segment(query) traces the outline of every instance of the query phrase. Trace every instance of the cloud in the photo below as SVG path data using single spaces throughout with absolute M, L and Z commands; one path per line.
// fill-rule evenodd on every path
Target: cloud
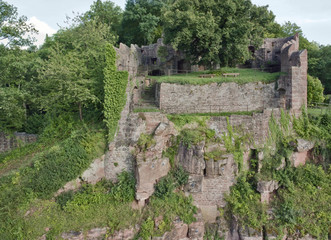
M 42 45 L 44 42 L 47 33 L 49 37 L 50 36 L 56 33 L 57 31 L 51 27 L 46 23 L 38 19 L 37 17 L 33 16 L 28 21 L 28 23 L 30 23 L 34 25 L 35 27 L 39 32 L 38 34 L 33 34 L 32 36 L 36 38 L 37 41 L 34 44 L 38 46 Z

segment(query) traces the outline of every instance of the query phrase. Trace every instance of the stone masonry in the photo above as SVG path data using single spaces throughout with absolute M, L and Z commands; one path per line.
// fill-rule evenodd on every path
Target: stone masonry
M 265 84 L 260 82 L 256 83 L 240 84 L 230 82 L 221 84 L 213 83 L 200 86 L 198 85 L 185 85 L 165 83 L 159 84 L 157 90 L 157 100 L 160 110 L 169 113 L 197 113 L 220 112 L 253 111 L 269 108 L 278 108 L 278 93 L 275 89 L 275 83 Z
M 37 139 L 37 135 L 35 134 L 28 134 L 24 132 L 17 132 L 12 136 L 7 135 L 1 132 L 0 133 L 0 153 L 3 152 L 13 149 L 17 147 L 22 144 L 31 143 L 36 141 Z
M 274 61 L 283 74 L 276 83 L 266 84 L 260 83 L 249 83 L 240 85 L 235 83 L 225 83 L 219 84 L 213 83 L 200 86 L 196 85 L 184 85 L 165 83 L 158 84 L 156 91 L 156 101 L 160 109 L 167 113 L 195 113 L 218 112 L 225 112 L 248 111 L 261 110 L 269 108 L 283 108 L 291 111 L 296 115 L 300 113 L 301 106 L 307 104 L 307 50 L 299 51 L 299 35 L 283 39 L 267 39 L 259 55 L 263 55 L 260 60 L 265 62 Z

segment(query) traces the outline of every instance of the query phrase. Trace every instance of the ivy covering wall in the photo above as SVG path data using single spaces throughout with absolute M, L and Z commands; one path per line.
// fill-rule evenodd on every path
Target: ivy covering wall
M 116 132 L 117 127 L 121 112 L 126 102 L 126 88 L 128 81 L 128 71 L 117 71 L 116 66 L 116 52 L 111 44 L 106 44 L 106 66 L 104 70 L 104 90 L 105 94 L 104 101 L 104 113 L 106 125 L 108 129 L 108 140 L 112 141 Z

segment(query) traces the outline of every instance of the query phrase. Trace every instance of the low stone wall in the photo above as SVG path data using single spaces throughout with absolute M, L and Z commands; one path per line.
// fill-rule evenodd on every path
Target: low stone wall
M 15 135 L 11 136 L 7 135 L 1 132 L 0 133 L 0 153 L 3 152 L 13 149 L 21 145 L 23 145 L 27 143 L 31 143 L 36 141 L 37 139 L 37 135 L 35 134 L 28 134 L 24 132 L 18 132 L 13 134 Z
M 158 84 L 156 95 L 156 100 L 161 110 L 167 113 L 197 113 L 220 112 L 230 112 L 247 111 L 262 110 L 268 108 L 277 108 L 279 104 L 279 98 L 275 83 L 265 84 L 260 82 L 256 83 L 239 84 L 232 82 L 219 84 L 215 83 L 203 85 L 185 85 L 165 83 Z

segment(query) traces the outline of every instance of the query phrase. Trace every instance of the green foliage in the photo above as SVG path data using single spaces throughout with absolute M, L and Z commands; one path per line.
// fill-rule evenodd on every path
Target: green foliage
M 131 44 L 138 44 L 139 46 L 151 44 L 156 42 L 158 38 L 162 38 L 162 31 L 160 18 L 161 10 L 164 5 L 165 1 L 159 0 L 147 1 L 149 0 L 128 0 L 126 3 L 125 10 L 123 14 L 122 26 L 121 31 L 120 38 L 120 42 L 122 42 L 129 46 Z
M 172 168 L 175 166 L 175 158 L 178 153 L 179 143 L 180 145 L 180 139 L 176 137 L 172 137 L 170 141 L 171 141 L 171 146 L 167 148 L 167 150 L 163 152 L 163 157 L 165 157 L 169 158 L 169 161 Z
M 1 156 L 0 171 L 1 178 L 0 183 L 0 208 L 3 209 L 0 224 L 0 239 L 19 239 L 20 234 L 24 231 L 22 224 L 24 223 L 20 210 L 26 207 L 37 198 L 46 198 L 50 196 L 67 182 L 76 178 L 88 167 L 92 159 L 103 154 L 105 147 L 105 139 L 104 132 L 94 126 L 90 125 L 88 130 L 84 125 L 73 124 L 72 119 L 63 117 L 65 118 L 55 118 L 54 121 L 63 124 L 59 126 L 49 126 L 48 133 L 45 129 L 45 134 L 41 136 L 37 142 L 9 152 Z M 61 201 L 63 203 L 66 201 L 64 197 Z M 54 137 L 51 132 L 53 130 Z M 60 137 L 62 131 L 62 138 Z
M 6 45 L 13 46 L 19 46 L 32 45 L 33 39 L 27 34 L 32 33 L 37 33 L 37 31 L 32 24 L 27 23 L 27 16 L 18 16 L 17 8 L 13 6 L 2 0 L 0 2 L 0 41 L 6 40 L 7 41 Z
M 185 75 L 181 74 L 169 76 L 165 76 L 157 77 L 153 76 L 151 77 L 157 79 L 157 83 L 171 83 L 182 84 L 201 85 L 213 83 L 219 83 L 219 84 L 227 82 L 234 82 L 239 84 L 243 84 L 251 82 L 257 82 L 270 83 L 275 82 L 278 78 L 282 74 L 278 72 L 274 73 L 262 72 L 258 70 L 252 69 L 225 68 L 222 68 L 222 71 L 229 73 L 240 73 L 239 77 L 224 77 L 221 75 L 217 75 L 213 78 L 200 78 L 199 76 L 202 74 L 209 74 L 209 71 L 199 72 L 195 72 L 189 73 Z
M 182 128 L 184 125 L 195 122 L 198 123 L 199 126 L 205 126 L 205 122 L 211 118 L 207 115 L 208 116 L 201 116 L 197 114 L 168 114 L 167 117 L 170 121 L 174 123 L 178 128 Z
M 243 166 L 243 148 L 244 144 L 248 141 L 247 136 L 248 135 L 240 135 L 234 131 L 233 127 L 230 125 L 229 118 L 227 118 L 227 133 L 224 133 L 222 137 L 223 142 L 226 148 L 227 152 L 233 154 L 234 158 L 235 161 L 238 166 L 238 169 L 240 172 Z
M 135 196 L 135 183 L 136 185 L 135 179 L 133 175 L 127 172 L 122 172 L 122 173 L 118 175 L 118 181 L 115 186 L 111 189 L 110 194 L 112 199 L 117 202 L 120 203 L 128 203 L 134 200 Z
M 225 197 L 228 204 L 226 206 L 226 211 L 230 219 L 233 214 L 242 226 L 247 226 L 257 230 L 261 231 L 263 226 L 268 220 L 265 206 L 260 202 L 260 195 L 256 192 L 254 187 L 248 181 L 246 173 L 244 173 L 238 177 L 237 182 L 231 189 L 230 194 Z
M 120 7 L 115 5 L 115 3 L 108 0 L 105 1 L 97 0 L 90 6 L 90 10 L 83 14 L 82 17 L 85 21 L 90 20 L 95 20 L 100 23 L 105 24 L 108 26 L 111 32 L 117 35 L 119 35 L 123 13 Z
M 157 53 L 158 57 L 162 60 L 161 61 L 165 62 L 167 60 L 168 54 L 168 50 L 166 46 L 160 46 Z
M 156 144 L 156 142 L 153 138 L 153 135 L 149 135 L 149 134 L 142 133 L 139 138 L 137 144 L 141 151 L 145 151 L 144 152 L 152 146 Z
M 316 135 L 320 132 L 317 127 L 313 125 L 309 119 L 306 108 L 304 107 L 302 107 L 302 112 L 299 118 L 293 118 L 293 127 L 297 134 L 301 137 L 307 139 L 311 139 L 313 135 L 314 136 L 318 136 Z
M 277 177 L 278 173 L 276 169 L 283 163 L 289 162 L 291 154 L 295 149 L 296 145 L 296 141 L 294 137 L 294 133 L 291 127 L 292 120 L 289 114 L 281 110 L 281 116 L 278 122 L 272 113 L 272 115 L 269 121 L 269 135 L 267 140 L 262 150 L 263 152 L 263 157 L 262 166 L 260 174 L 260 178 L 264 180 L 269 180 Z
M 205 140 L 205 134 L 204 129 L 183 129 L 181 132 L 180 137 L 180 142 L 186 146 L 186 147 L 191 148 L 193 144 L 194 145 L 195 145 Z
M 0 100 L 1 104 L 0 111 L 0 131 L 10 132 L 23 131 L 29 114 L 35 110 L 37 101 L 35 98 L 35 84 L 33 80 L 37 76 L 36 68 L 38 64 L 37 54 L 33 53 L 16 48 L 8 49 L 1 45 L 0 46 Z
M 164 23 L 164 29 L 165 41 L 173 46 L 177 49 L 183 50 L 192 62 L 202 64 L 209 66 L 213 64 L 220 63 L 225 66 L 233 66 L 250 58 L 247 46 L 251 44 L 257 47 L 262 43 L 263 35 L 268 27 L 273 21 L 275 16 L 265 7 L 258 7 L 247 1 L 212 1 L 204 2 L 184 0 L 172 2 L 164 9 L 162 19 Z
M 128 72 L 121 72 L 116 70 L 116 53 L 112 45 L 108 44 L 106 47 L 106 67 L 104 71 L 104 77 L 105 75 L 104 84 L 104 90 L 105 94 L 104 103 L 104 112 L 105 120 L 108 130 L 108 140 L 110 141 L 113 139 L 117 129 L 118 121 L 119 121 L 121 112 L 126 102 L 126 89 L 128 81 Z
M 56 197 L 55 196 L 55 201 L 59 204 L 62 210 L 64 210 L 64 208 L 68 202 L 72 201 L 74 196 L 74 192 L 71 190 L 69 190 L 69 191 L 61 193 L 61 194 Z
M 134 108 L 133 112 L 135 113 L 146 112 L 160 112 L 160 109 L 156 108 Z
M 321 103 L 325 100 L 324 99 L 323 93 L 324 89 L 319 79 L 308 75 L 307 80 L 307 102 L 308 104 Z
M 327 239 L 329 233 L 330 235 L 331 210 L 329 206 L 331 193 L 330 173 L 323 170 L 321 166 L 317 166 L 308 164 L 288 172 L 289 187 L 278 191 L 279 198 L 272 204 L 275 209 L 274 214 L 274 219 L 269 223 L 271 228 L 278 229 L 286 227 L 288 235 L 294 235 L 305 236 L 307 233 L 319 239 Z
M 149 217 L 141 224 L 140 237 L 144 240 L 149 240 L 152 236 L 154 229 L 154 221 Z
M 154 195 L 159 198 L 163 198 L 171 195 L 176 188 L 183 186 L 187 183 L 189 174 L 181 167 L 176 167 L 178 168 L 173 168 L 167 176 L 160 179 L 160 180 L 155 186 L 155 191 Z
M 222 159 L 222 155 L 226 154 L 225 153 L 225 151 L 219 150 L 214 150 L 216 151 L 209 152 L 205 152 L 204 155 L 204 159 L 208 161 L 208 160 L 212 160 L 216 162 L 217 161 Z
M 31 174 L 31 181 L 28 185 L 37 195 L 38 197 L 47 198 L 61 187 L 67 182 L 75 178 L 85 170 L 89 165 L 92 158 L 97 156 L 104 151 L 104 146 L 100 149 L 97 143 L 100 141 L 104 142 L 104 137 L 103 133 L 82 133 L 75 131 L 70 135 L 72 136 L 61 143 L 52 147 L 47 151 L 36 155 L 34 161 L 33 171 Z
M 125 192 L 125 190 L 105 180 L 93 185 L 83 185 L 81 189 L 74 193 L 70 192 L 61 194 L 56 198 L 56 202 L 47 200 L 36 200 L 27 205 L 28 210 L 33 207 L 34 211 L 23 219 L 23 214 L 20 231 L 27 239 L 36 239 L 46 233 L 48 238 L 58 238 L 61 233 L 71 231 L 85 231 L 97 227 L 110 227 L 110 233 L 133 226 L 138 223 L 141 214 L 137 211 L 133 210 L 127 200 L 127 196 L 123 195 L 124 198 L 119 198 L 114 201 L 113 192 L 119 191 Z M 134 185 L 131 185 L 125 189 L 134 192 Z M 51 228 L 49 232 L 45 233 L 45 228 Z M 14 235 L 6 239 L 17 239 Z M 128 173 L 122 173 L 123 176 Z M 118 189 L 114 191 L 113 188 Z
M 104 88 L 103 84 L 104 78 L 103 72 L 106 65 L 105 60 L 105 47 L 108 42 L 114 42 L 114 37 L 109 31 L 107 26 L 95 20 L 84 22 L 79 16 L 73 19 L 69 19 L 70 24 L 67 28 L 62 28 L 50 39 L 46 42 L 38 53 L 44 58 L 42 65 L 38 70 L 40 81 L 38 81 L 38 89 L 42 94 L 40 103 L 42 109 L 46 111 L 65 112 L 74 112 L 79 113 L 80 119 L 83 120 L 83 113 L 90 112 L 94 119 L 100 120 L 104 95 Z

